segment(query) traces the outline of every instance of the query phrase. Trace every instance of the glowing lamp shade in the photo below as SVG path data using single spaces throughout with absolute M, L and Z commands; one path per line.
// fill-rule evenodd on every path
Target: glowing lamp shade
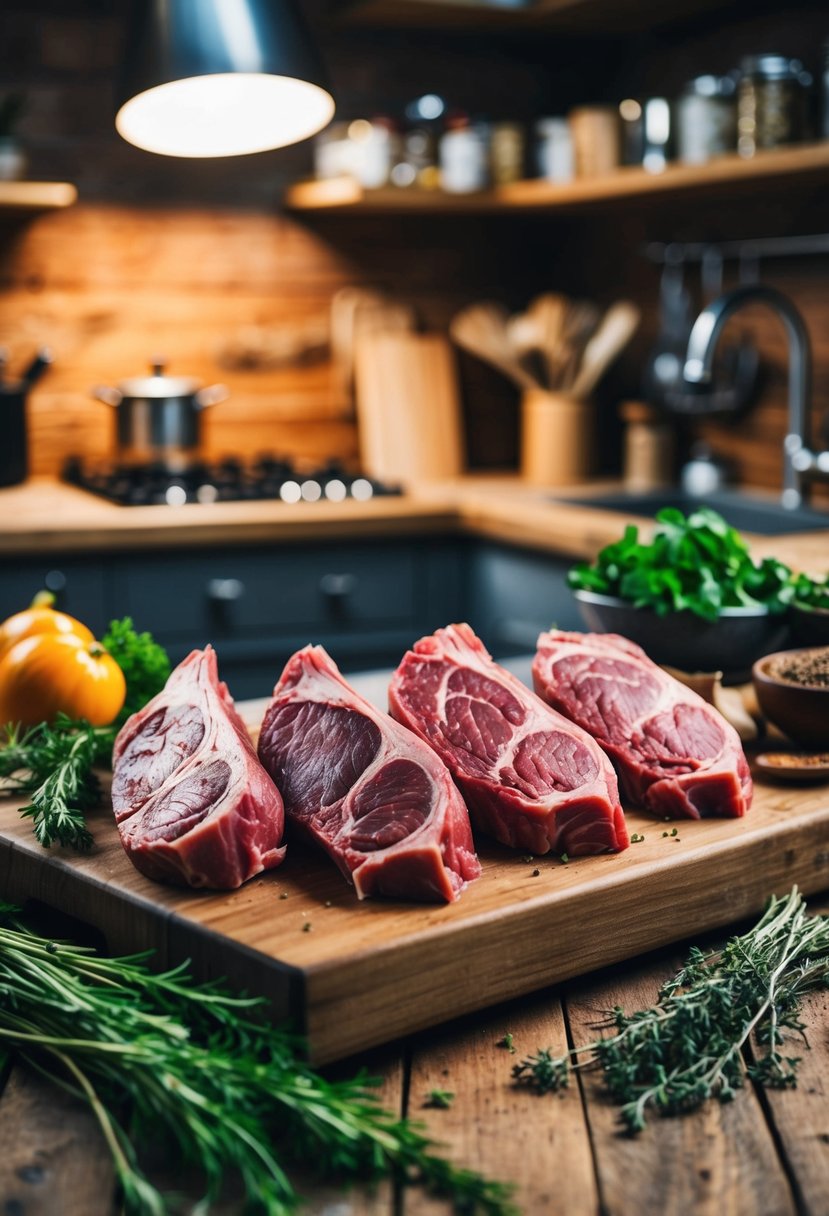
M 335 106 L 319 60 L 292 0 L 141 0 L 133 5 L 115 125 L 124 139 L 145 150 L 166 155 L 195 158 L 231 156 L 265 151 L 298 142 L 320 131 L 333 117 Z

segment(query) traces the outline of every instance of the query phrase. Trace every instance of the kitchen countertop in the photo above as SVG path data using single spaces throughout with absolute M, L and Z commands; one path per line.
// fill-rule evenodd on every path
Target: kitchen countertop
M 294 543 L 366 537 L 462 533 L 575 558 L 592 556 L 602 546 L 618 538 L 627 517 L 614 512 L 551 500 L 552 490 L 530 487 L 511 476 L 471 475 L 451 482 L 417 486 L 404 496 L 379 498 L 368 502 L 320 503 L 291 505 L 270 501 L 124 508 L 55 479 L 37 478 L 15 487 L 0 489 L 0 557 L 4 556 L 205 546 L 226 543 Z M 757 555 L 774 554 L 803 569 L 825 569 L 829 560 L 829 514 L 826 531 L 751 538 Z M 565 493 L 590 493 L 609 486 L 595 484 Z

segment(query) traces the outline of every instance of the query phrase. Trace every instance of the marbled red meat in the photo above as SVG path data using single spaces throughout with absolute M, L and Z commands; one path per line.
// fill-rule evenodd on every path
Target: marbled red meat
M 258 756 L 282 793 L 288 818 L 325 849 L 353 884 L 360 898 L 375 894 L 418 900 L 452 900 L 480 873 L 466 808 L 443 763 L 419 739 L 369 703 L 348 685 L 322 647 L 306 647 L 288 660 L 262 724 Z
M 573 856 L 623 850 L 629 842 L 615 774 L 609 761 L 590 735 L 543 703 L 513 675 L 496 664 L 468 625 L 452 625 L 419 642 L 405 655 L 392 680 L 389 695 L 392 715 L 422 737 L 446 763 L 466 799 L 474 824 L 507 845 L 540 854 L 553 850 Z
M 194 650 L 172 673 L 164 690 L 126 723 L 116 739 L 113 757 L 112 802 L 122 842 L 130 859 L 140 871 L 153 879 L 198 887 L 232 890 L 249 878 L 280 863 L 286 850 L 279 848 L 284 826 L 283 804 L 278 790 L 259 762 L 245 726 L 224 683 L 219 682 L 215 653 L 209 645 L 204 651 Z
M 552 706 L 595 736 L 615 764 L 625 796 L 664 817 L 742 816 L 751 804 L 752 780 L 737 732 L 712 706 L 653 663 L 637 645 L 618 635 L 553 632 L 541 634 L 532 670 L 536 691 Z

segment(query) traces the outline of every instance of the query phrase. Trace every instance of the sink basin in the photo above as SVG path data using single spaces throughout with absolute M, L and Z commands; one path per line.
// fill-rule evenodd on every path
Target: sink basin
M 628 515 L 652 517 L 663 507 L 674 507 L 685 513 L 706 506 L 718 511 L 727 522 L 740 531 L 772 536 L 792 532 L 818 530 L 829 527 L 829 513 L 810 508 L 786 509 L 777 502 L 732 491 L 720 491 L 707 496 L 703 499 L 686 494 L 679 489 L 641 493 L 611 492 L 590 497 L 562 497 L 553 500 L 574 505 L 583 505 Z

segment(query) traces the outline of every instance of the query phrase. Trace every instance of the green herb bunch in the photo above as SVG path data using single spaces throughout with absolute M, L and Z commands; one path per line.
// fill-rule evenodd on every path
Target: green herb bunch
M 53 843 L 88 850 L 93 840 L 86 824 L 86 813 L 100 802 L 100 785 L 94 768 L 109 765 L 116 733 L 131 714 L 141 708 L 162 689 L 170 673 L 170 658 L 148 633 L 137 633 L 130 618 L 112 621 L 101 643 L 123 670 L 127 686 L 125 703 L 113 725 L 94 727 L 61 714 L 54 723 L 42 723 L 24 730 L 13 723 L 0 728 L 0 779 L 4 791 L 29 794 L 32 801 L 21 810 L 21 815 L 32 820 L 35 836 L 45 848 Z
M 829 573 L 822 577 L 815 577 L 800 573 L 794 578 L 793 602 L 808 607 L 829 611 Z
M 761 920 L 746 934 L 731 938 L 722 949 L 707 953 L 694 948 L 679 973 L 662 988 L 655 1006 L 628 1016 L 618 1007 L 609 1012 L 605 1028 L 613 1033 L 558 1057 L 545 1048 L 515 1064 L 513 1078 L 543 1093 L 565 1087 L 573 1070 L 600 1069 L 612 1099 L 620 1106 L 620 1119 L 631 1133 L 644 1129 L 648 1111 L 670 1116 L 700 1107 L 709 1097 L 728 1102 L 747 1076 L 763 1085 L 776 1088 L 795 1087 L 799 1057 L 784 1051 L 784 1032 L 803 1034 L 797 1011 L 804 995 L 829 983 L 829 916 L 811 916 L 796 888 L 786 897 L 772 897 Z M 751 1056 L 747 1064 L 743 1053 L 752 1039 Z
M 675 508 L 665 508 L 659 512 L 652 542 L 639 541 L 639 528 L 629 524 L 620 540 L 603 548 L 593 564 L 579 564 L 570 571 L 568 580 L 570 587 L 622 598 L 637 607 L 652 607 L 659 615 L 686 610 L 707 620 L 716 620 L 725 607 L 763 607 L 774 614 L 784 611 L 794 593 L 790 568 L 772 557 L 755 564 L 743 537 L 716 512 L 705 507 L 686 516 Z
M 204 1213 L 230 1177 L 240 1180 L 251 1210 L 270 1216 L 288 1216 L 300 1203 L 287 1171 L 291 1164 L 346 1180 L 368 1180 L 387 1175 L 452 1198 L 470 1216 L 512 1216 L 507 1187 L 452 1165 L 436 1154 L 421 1129 L 381 1108 L 364 1074 L 347 1081 L 327 1081 L 302 1061 L 298 1040 L 258 1019 L 258 1001 L 233 997 L 218 986 L 194 984 L 184 967 L 158 974 L 151 973 L 142 957 L 106 959 L 89 948 L 48 940 L 28 930 L 8 905 L 0 905 L 0 1046 L 89 1104 L 99 1123 L 112 1156 L 128 1212 L 149 1216 L 165 1216 L 174 1206 L 151 1182 L 140 1162 L 145 1150 L 156 1145 L 172 1147 L 177 1163 L 194 1165 L 204 1176 Z

